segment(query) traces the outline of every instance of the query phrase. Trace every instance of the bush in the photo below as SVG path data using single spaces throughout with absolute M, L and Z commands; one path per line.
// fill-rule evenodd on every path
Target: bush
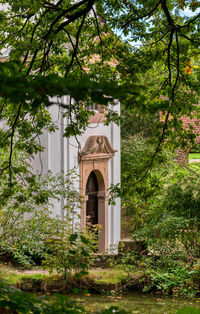
M 150 245 L 157 249 L 159 246 L 164 248 L 170 245 L 173 250 L 185 252 L 188 255 L 199 256 L 200 250 L 200 223 L 199 225 L 200 217 L 199 209 L 200 207 L 200 181 L 198 172 L 195 172 L 189 168 L 184 169 L 176 166 L 170 168 L 171 172 L 164 180 L 162 188 L 162 193 L 154 198 L 150 207 L 146 209 L 146 219 L 139 230 L 136 232 L 138 236 L 148 237 L 148 241 Z
M 175 268 L 170 270 L 156 271 L 149 271 L 150 283 L 144 287 L 143 291 L 145 292 L 154 291 L 159 291 L 164 294 L 185 295 L 190 296 L 194 296 L 195 292 L 196 293 L 194 285 L 190 278 L 194 275 L 194 271 L 188 268 L 190 267 L 186 266 L 180 266 L 180 265 Z
M 123 214 L 125 222 L 123 225 L 130 228 L 128 233 L 137 239 L 144 239 L 148 242 L 149 248 L 161 254 L 165 253 L 166 247 L 171 248 L 166 253 L 170 254 L 175 252 L 185 254 L 185 259 L 189 256 L 198 256 L 200 252 L 200 210 L 200 176 L 199 178 L 200 169 L 198 165 L 184 167 L 179 166 L 174 160 L 170 152 L 159 151 L 155 158 L 151 171 L 145 171 L 146 167 L 150 164 L 155 147 L 149 145 L 149 141 L 139 135 L 129 138 L 122 142 L 122 188 L 120 191 L 122 198 Z
M 71 275 L 73 271 L 76 272 L 75 275 L 77 277 L 88 274 L 88 268 L 92 265 L 93 261 L 92 257 L 92 253 L 94 253 L 96 247 L 92 240 L 92 233 L 87 234 L 83 234 L 80 232 L 73 233 L 69 233 L 69 230 L 64 226 L 61 230 L 60 228 L 59 238 L 53 239 L 48 240 L 48 244 L 49 252 L 45 253 L 43 263 L 43 267 L 51 272 L 55 270 L 63 275 L 63 277 L 66 281 L 67 276 Z
M 61 260 L 58 257 L 65 253 L 75 250 L 83 251 L 83 246 L 86 251 L 86 245 L 94 243 L 87 240 L 82 234 L 78 235 L 80 232 L 80 199 L 79 192 L 73 189 L 73 185 L 76 178 L 75 173 L 70 172 L 65 179 L 62 174 L 54 176 L 50 173 L 46 176 L 40 177 L 34 176 L 28 179 L 33 181 L 28 187 L 19 184 L 15 193 L 8 198 L 7 202 L 0 206 L 0 222 L 1 226 L 0 235 L 0 250 L 4 256 L 7 251 L 21 266 L 29 267 L 37 263 L 41 264 L 43 260 L 53 260 L 57 251 L 57 260 Z M 58 216 L 52 219 L 50 211 L 52 199 L 59 199 L 61 196 L 65 198 L 67 204 L 63 209 L 64 220 Z M 74 233 L 77 235 L 76 246 L 70 240 Z

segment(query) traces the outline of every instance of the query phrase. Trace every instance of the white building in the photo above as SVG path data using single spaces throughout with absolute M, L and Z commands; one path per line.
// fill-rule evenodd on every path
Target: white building
M 44 150 L 39 157 L 35 157 L 32 163 L 32 167 L 39 173 L 46 173 L 50 170 L 54 175 L 62 171 L 66 172 L 71 169 L 77 169 L 77 172 L 80 176 L 80 182 L 75 188 L 80 191 L 82 198 L 81 221 L 83 228 L 86 223 L 86 216 L 90 216 L 90 222 L 94 224 L 98 224 L 102 226 L 102 235 L 99 239 L 99 250 L 102 251 L 113 246 L 117 245 L 120 239 L 120 199 L 116 199 L 116 206 L 112 205 L 108 206 L 108 189 L 111 184 L 116 184 L 120 182 L 120 128 L 113 123 L 108 126 L 104 125 L 105 118 L 103 113 L 98 110 L 94 111 L 94 115 L 90 118 L 88 128 L 82 136 L 78 136 L 78 141 L 81 147 L 78 147 L 77 141 L 74 137 L 66 138 L 63 137 L 64 130 L 68 123 L 67 118 L 62 117 L 62 108 L 56 105 L 52 105 L 49 110 L 52 116 L 53 121 L 58 125 L 58 130 L 54 133 L 50 133 L 46 131 L 39 137 Z M 54 205 L 53 214 L 63 216 L 64 199 L 59 202 L 55 200 Z M 2 51 L 2 60 L 9 58 L 9 49 Z M 98 61 L 99 55 L 94 55 L 91 63 Z M 0 9 L 8 10 L 6 4 L 0 5 Z M 114 110 L 120 112 L 120 105 L 116 104 Z M 64 104 L 68 102 L 67 95 L 64 99 Z M 114 61 L 110 65 L 113 66 Z
M 54 174 L 64 171 L 64 173 L 71 169 L 75 169 L 80 176 L 80 181 L 75 188 L 80 191 L 82 197 L 81 222 L 83 229 L 86 223 L 86 216 L 89 216 L 89 221 L 93 224 L 99 224 L 102 228 L 102 234 L 99 238 L 99 250 L 102 251 L 118 244 L 120 237 L 120 199 L 116 199 L 116 206 L 108 205 L 108 189 L 111 184 L 116 184 L 120 182 L 120 128 L 113 123 L 108 126 L 104 126 L 105 117 L 103 112 L 98 110 L 94 110 L 94 115 L 90 117 L 88 126 L 84 134 L 80 136 L 67 138 L 63 136 L 64 130 L 68 123 L 67 118 L 63 118 L 62 113 L 62 108 L 56 105 L 52 105 L 49 110 L 52 116 L 53 122 L 58 126 L 58 130 L 54 133 L 44 132 L 40 139 L 41 143 L 45 148 L 40 157 L 35 159 L 32 166 L 40 172 L 46 173 L 50 170 Z M 64 200 L 59 201 L 55 201 L 53 210 L 54 215 L 63 215 L 62 211 L 64 204 Z M 118 102 L 113 109 L 119 112 L 120 106 Z M 69 97 L 64 97 L 64 103 L 67 103 Z

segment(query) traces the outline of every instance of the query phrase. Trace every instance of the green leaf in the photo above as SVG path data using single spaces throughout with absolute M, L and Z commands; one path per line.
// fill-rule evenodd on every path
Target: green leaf
M 89 242 L 87 238 L 85 236 L 81 235 L 80 234 L 80 238 L 83 243 L 88 244 Z
M 80 274 L 83 275 L 88 275 L 90 273 L 87 271 L 82 270 L 81 272 L 80 270 Z
M 86 257 L 89 257 L 90 256 L 88 252 L 86 250 L 82 249 L 81 254 Z
M 78 253 L 74 250 L 69 250 L 69 253 L 73 255 L 76 255 Z
M 77 232 L 76 234 L 71 234 L 69 238 L 69 239 L 71 243 L 75 242 L 78 237 L 78 236 Z

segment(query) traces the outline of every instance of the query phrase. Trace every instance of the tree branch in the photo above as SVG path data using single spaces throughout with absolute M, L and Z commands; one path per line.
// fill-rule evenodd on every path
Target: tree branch
M 130 23 L 134 21 L 137 21 L 147 17 L 151 17 L 152 14 L 156 11 L 158 7 L 161 3 L 161 0 L 160 0 L 152 10 L 151 10 L 147 13 L 143 15 L 136 17 L 135 17 L 131 19 L 129 18 L 122 26 L 122 28 L 124 28 Z M 136 15 L 137 12 L 135 12 L 130 16 Z

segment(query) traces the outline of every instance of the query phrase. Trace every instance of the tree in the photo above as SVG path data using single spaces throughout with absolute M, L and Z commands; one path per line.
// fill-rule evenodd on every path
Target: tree
M 88 31 L 87 23 L 96 22 L 96 14 L 88 16 L 88 12 L 94 12 L 93 7 L 94 1 L 84 1 L 74 4 L 69 1 L 59 1 L 55 4 L 44 2 L 32 2 L 2 1 L 2 4 L 7 4 L 6 10 L 2 6 L 1 17 L 1 49 L 9 48 L 8 59 L 4 54 L 0 72 L 1 80 L 1 111 L 0 115 L 3 122 L 1 133 L 1 148 L 7 151 L 3 156 L 0 168 L 2 179 L 8 184 L 4 184 L 3 195 L 8 196 L 11 192 L 11 188 L 20 180 L 20 176 L 28 170 L 24 163 L 20 166 L 13 161 L 21 152 L 28 157 L 42 149 L 36 137 L 41 134 L 43 128 L 47 128 L 51 133 L 56 129 L 45 107 L 51 105 L 52 97 L 57 96 L 69 95 L 74 99 L 73 106 L 70 101 L 65 113 L 69 118 L 73 115 L 70 126 L 65 131 L 66 135 L 76 134 L 84 130 L 91 112 L 84 109 L 83 101 L 87 101 L 88 105 L 94 102 L 105 104 L 113 100 L 102 95 L 111 95 L 110 89 L 114 87 L 114 97 L 118 98 L 119 93 L 117 84 L 112 83 L 112 78 L 108 85 L 102 82 L 97 82 L 89 79 L 85 68 L 88 63 L 86 59 L 89 54 L 86 48 L 79 60 L 77 56 L 80 52 L 79 41 L 82 49 L 87 47 L 84 34 L 88 32 L 88 40 L 94 41 L 94 30 Z M 91 70 L 90 75 L 95 77 L 95 71 Z M 90 55 L 96 51 L 95 47 L 91 49 Z
M 189 141 L 194 143 L 195 135 L 192 128 L 188 130 L 183 129 L 180 117 L 185 114 L 191 117 L 199 117 L 199 84 L 198 80 L 199 74 L 199 61 L 198 57 L 199 37 L 199 3 L 195 1 L 171 1 L 162 0 L 158 1 L 125 1 L 121 4 L 114 1 L 107 3 L 105 17 L 112 27 L 120 29 L 126 37 L 126 41 L 136 41 L 136 46 L 131 54 L 127 55 L 121 66 L 120 70 L 123 84 L 129 85 L 130 80 L 137 80 L 142 86 L 139 91 L 143 98 L 139 106 L 135 99 L 129 97 L 125 99 L 126 107 L 134 113 L 148 116 L 163 113 L 162 120 L 158 123 L 154 123 L 155 126 L 153 131 L 155 148 L 151 159 L 140 176 L 139 180 L 143 179 L 152 167 L 162 144 L 178 146 L 187 146 Z M 190 14 L 186 14 L 185 9 L 191 9 Z M 140 40 L 139 46 L 137 49 L 137 41 Z
M 168 0 L 148 1 L 141 0 L 107 1 L 83 0 L 74 2 L 69 0 L 47 1 L 31 1 L 3 0 L 0 18 L 1 22 L 0 43 L 0 48 L 3 52 L 0 73 L 2 82 L 0 90 L 1 99 L 0 110 L 1 120 L 7 120 L 7 129 L 1 129 L 1 145 L 8 151 L 1 165 L 1 174 L 9 179 L 9 186 L 12 187 L 14 174 L 18 171 L 13 164 L 13 154 L 17 149 L 30 154 L 42 149 L 35 140 L 34 145 L 30 144 L 46 125 L 52 132 L 54 128 L 45 107 L 51 104 L 51 97 L 69 94 L 75 101 L 65 108 L 65 115 L 73 119 L 65 132 L 66 136 L 84 131 L 90 112 L 83 107 L 83 101 L 87 104 L 97 102 L 105 105 L 116 98 L 120 99 L 126 107 L 139 110 L 141 114 L 163 111 L 164 119 L 157 128 L 156 147 L 151 160 L 144 175 L 151 169 L 156 155 L 165 139 L 186 143 L 189 137 L 193 140 L 193 133 L 183 132 L 179 118 L 184 114 L 192 115 L 194 111 L 199 114 L 198 102 L 199 92 L 199 63 L 198 58 L 199 36 L 199 16 L 198 9 L 200 5 L 197 1 Z M 183 12 L 187 7 L 194 13 L 191 17 Z M 141 45 L 137 48 L 129 43 L 141 40 Z M 112 119 L 116 119 L 115 115 L 109 111 L 107 116 Z M 99 60 L 91 65 L 91 60 L 98 55 Z M 125 38 L 118 35 L 120 30 Z M 111 67 L 110 62 L 116 65 Z

